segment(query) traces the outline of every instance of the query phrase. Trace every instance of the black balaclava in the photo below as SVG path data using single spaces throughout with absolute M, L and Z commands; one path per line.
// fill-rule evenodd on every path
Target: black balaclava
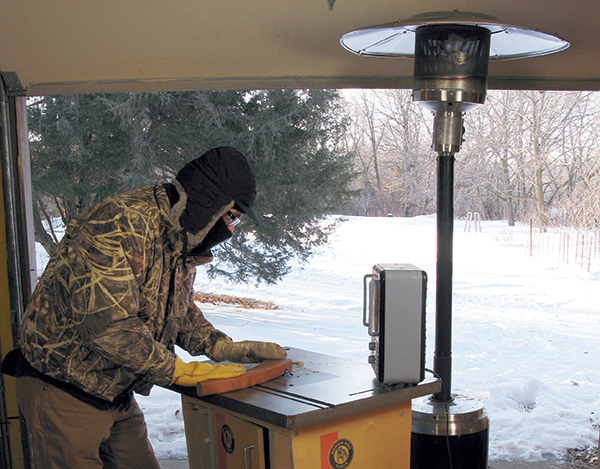
M 256 197 L 256 178 L 246 158 L 238 151 L 231 147 L 218 147 L 208 151 L 198 158 L 185 165 L 178 173 L 175 178 L 182 186 L 187 197 L 185 208 L 178 221 L 185 232 L 197 236 L 201 231 L 205 231 L 201 244 L 197 247 L 206 250 L 232 236 L 221 216 L 229 209 L 234 207 L 258 221 L 258 218 L 251 207 Z

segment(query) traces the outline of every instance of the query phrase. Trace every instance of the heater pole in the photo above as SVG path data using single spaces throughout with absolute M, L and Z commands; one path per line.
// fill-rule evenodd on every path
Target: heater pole
M 441 392 L 433 395 L 433 400 L 446 401 L 451 401 L 452 345 L 452 287 L 453 265 L 453 232 L 454 212 L 453 208 L 454 192 L 454 153 L 444 153 L 440 152 L 438 156 L 437 216 L 437 254 L 436 277 L 436 331 L 435 338 L 434 371 L 441 378 L 443 385 Z
M 434 363 L 434 372 L 441 378 L 443 385 L 441 392 L 433 395 L 432 399 L 439 401 L 451 401 L 452 347 L 452 315 L 453 241 L 454 211 L 454 169 L 455 153 L 459 152 L 462 144 L 463 134 L 463 114 L 459 111 L 438 110 L 434 114 L 433 142 L 432 148 L 438 154 L 437 183 L 437 254 L 436 277 L 436 325 Z

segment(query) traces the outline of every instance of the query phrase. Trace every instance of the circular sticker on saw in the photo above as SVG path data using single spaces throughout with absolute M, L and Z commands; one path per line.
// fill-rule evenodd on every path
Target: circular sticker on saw
M 334 443 L 330 449 L 329 454 L 329 460 L 330 466 L 334 469 L 344 469 L 348 467 L 351 462 L 353 458 L 353 445 L 349 440 L 345 439 L 339 439 Z
M 228 425 L 224 424 L 221 428 L 221 438 L 222 444 L 224 448 L 227 453 L 231 453 L 234 451 L 234 447 L 235 443 L 232 430 Z

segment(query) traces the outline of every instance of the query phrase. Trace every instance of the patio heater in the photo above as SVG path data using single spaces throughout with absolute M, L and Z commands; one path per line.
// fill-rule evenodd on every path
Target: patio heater
M 452 11 L 421 14 L 407 20 L 358 29 L 343 35 L 340 41 L 343 47 L 356 54 L 367 57 L 405 57 L 414 58 L 413 100 L 433 112 L 434 118 L 432 149 L 438 154 L 437 185 L 437 244 L 434 372 L 443 382 L 442 390 L 431 397 L 415 401 L 413 407 L 411 454 L 411 469 L 421 468 L 426 469 L 452 467 L 487 468 L 489 429 L 487 414 L 477 400 L 451 395 L 451 372 L 453 237 L 454 162 L 463 142 L 463 113 L 485 103 L 489 60 L 503 60 L 524 58 L 553 53 L 566 49 L 570 44 L 554 35 L 501 23 L 492 16 L 464 12 Z

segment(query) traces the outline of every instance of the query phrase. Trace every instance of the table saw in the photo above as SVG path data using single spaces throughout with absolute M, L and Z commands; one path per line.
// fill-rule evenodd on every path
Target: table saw
M 258 385 L 222 394 L 198 397 L 192 388 L 182 396 L 183 411 L 190 469 L 331 469 L 410 468 L 411 411 L 411 399 L 438 392 L 441 386 L 438 380 L 426 380 L 416 385 L 384 385 L 377 380 L 370 365 L 323 354 L 292 348 L 286 348 L 289 357 L 294 363 L 292 370 L 277 378 Z

